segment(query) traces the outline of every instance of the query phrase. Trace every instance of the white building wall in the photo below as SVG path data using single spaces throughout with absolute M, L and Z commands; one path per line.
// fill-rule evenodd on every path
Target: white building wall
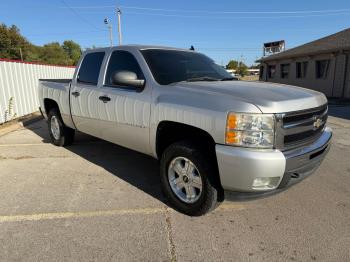
M 18 62 L 0 60 L 0 124 L 15 118 L 19 117 L 38 111 L 39 103 L 37 94 L 38 79 L 65 79 L 72 78 L 74 73 L 75 67 L 69 67 L 37 64 L 32 63 Z

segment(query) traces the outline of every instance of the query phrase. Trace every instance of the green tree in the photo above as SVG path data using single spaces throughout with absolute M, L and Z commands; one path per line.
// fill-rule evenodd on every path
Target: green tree
M 260 68 L 260 64 L 255 64 L 253 65 L 252 65 L 248 68 L 251 69 L 259 69 Z
M 19 29 L 14 25 L 8 27 L 4 24 L 0 24 L 0 58 L 15 59 L 21 59 L 21 51 L 24 60 L 28 55 L 29 50 L 32 46 L 32 44 L 25 38 L 21 35 Z
M 0 24 L 0 58 L 3 58 L 19 60 L 23 57 L 23 61 L 38 62 L 51 64 L 66 65 L 76 65 L 81 55 L 81 49 L 80 45 L 72 40 L 68 40 L 64 41 L 63 46 L 56 42 L 50 43 L 43 46 L 36 46 L 29 42 L 26 38 L 22 36 L 19 29 L 14 25 L 9 27 L 4 24 Z
M 70 65 L 73 63 L 72 62 L 69 56 L 58 42 L 51 42 L 53 43 L 46 44 L 40 49 L 40 53 L 39 57 L 41 61 L 48 64 L 66 65 Z
M 62 47 L 64 50 L 68 55 L 71 60 L 71 65 L 76 65 L 80 57 L 82 52 L 81 48 L 79 44 L 71 40 L 66 40 L 65 42 L 64 40 Z
M 226 69 L 236 70 L 236 72 L 235 73 L 239 75 L 244 76 L 248 74 L 248 69 L 247 65 L 246 65 L 242 62 L 235 60 L 230 60 L 228 64 L 226 65 Z
M 242 62 L 240 62 L 237 69 L 236 70 L 236 74 L 238 74 L 242 76 L 244 76 L 248 74 L 248 69 L 247 65 L 246 65 Z
M 27 52 L 27 56 L 25 58 L 26 61 L 31 62 L 42 62 L 40 56 L 41 51 L 41 47 L 39 46 L 32 45 L 28 47 L 26 51 Z
M 226 69 L 236 70 L 238 67 L 239 62 L 235 60 L 230 60 L 226 66 Z

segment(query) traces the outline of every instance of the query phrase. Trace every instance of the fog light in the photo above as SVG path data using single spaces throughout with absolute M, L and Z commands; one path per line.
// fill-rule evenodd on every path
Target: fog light
M 273 189 L 277 187 L 279 180 L 280 182 L 280 177 L 259 177 L 254 179 L 252 187 L 253 189 L 260 190 Z

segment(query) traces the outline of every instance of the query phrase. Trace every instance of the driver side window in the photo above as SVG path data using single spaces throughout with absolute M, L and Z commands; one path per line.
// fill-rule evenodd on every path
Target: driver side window
M 126 51 L 118 50 L 113 52 L 110 58 L 109 63 L 107 69 L 105 81 L 105 85 L 110 86 L 116 86 L 112 81 L 113 74 L 118 71 L 129 71 L 133 72 L 137 75 L 138 79 L 144 79 L 144 77 L 140 67 L 134 56 L 130 53 Z

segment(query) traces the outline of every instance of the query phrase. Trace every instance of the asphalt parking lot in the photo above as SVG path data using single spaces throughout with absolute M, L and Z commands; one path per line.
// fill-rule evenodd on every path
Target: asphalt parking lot
M 202 217 L 188 217 L 169 208 L 160 190 L 157 162 L 151 158 L 83 134 L 78 134 L 74 145 L 67 148 L 61 148 L 50 145 L 46 124 L 43 120 L 0 137 L 0 261 L 281 261 L 350 261 L 350 106 L 332 108 L 329 124 L 334 130 L 333 144 L 328 156 L 318 171 L 300 183 L 276 195 L 258 199 L 226 201 L 214 212 Z

